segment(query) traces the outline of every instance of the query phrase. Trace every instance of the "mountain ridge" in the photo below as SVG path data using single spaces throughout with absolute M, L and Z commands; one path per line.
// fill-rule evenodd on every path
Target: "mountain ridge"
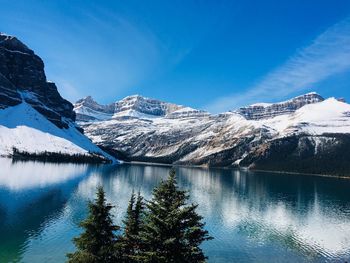
M 113 103 L 103 105 L 98 103 L 90 96 L 84 98 L 77 101 L 74 105 L 74 110 L 77 116 L 77 121 L 92 121 L 105 120 L 113 118 L 124 117 L 149 118 L 162 117 L 177 118 L 183 116 L 197 114 L 206 114 L 206 111 L 198 110 L 180 105 L 138 95 L 131 95 Z
M 285 101 L 274 103 L 258 103 L 246 106 L 247 107 L 242 107 L 234 111 L 242 115 L 247 119 L 256 120 L 267 118 L 269 118 L 280 115 L 285 114 L 291 113 L 304 106 L 308 104 L 311 104 L 323 101 L 325 99 L 315 92 L 309 92 L 311 93 L 304 94 Z
M 294 159 L 302 161 L 304 152 L 310 155 L 309 159 L 314 161 L 314 165 L 323 168 L 320 155 L 326 156 L 328 151 L 321 151 L 327 145 L 329 140 L 334 141 L 333 149 L 337 149 L 338 145 L 347 144 L 347 138 L 350 134 L 350 105 L 332 98 L 325 99 L 316 93 L 309 93 L 281 103 L 263 105 L 277 111 L 269 111 L 270 115 L 259 118 L 252 118 L 238 111 L 234 111 L 216 115 L 207 114 L 182 116 L 178 118 L 170 118 L 166 115 L 155 118 L 146 118 L 135 116 L 131 118 L 109 118 L 105 120 L 93 121 L 78 121 L 85 131 L 86 135 L 95 143 L 122 159 L 129 161 L 160 162 L 158 163 L 212 166 L 246 167 L 263 169 L 267 162 L 260 158 L 265 155 L 273 157 L 278 148 L 276 145 L 281 145 L 281 150 L 288 151 L 284 155 L 298 156 Z M 342 161 L 342 167 L 338 167 L 336 171 L 347 171 L 350 175 L 350 165 Z M 289 171 L 298 172 L 309 172 L 306 166 L 297 171 L 290 167 Z M 291 144 L 288 147 L 282 147 L 286 141 L 299 142 Z M 309 151 L 302 151 L 306 146 L 310 147 Z M 320 170 L 319 173 L 328 172 Z M 291 101 L 296 104 L 291 106 Z M 281 104 L 287 107 L 281 108 Z M 273 167 L 269 163 L 269 168 Z
M 159 114 L 148 114 L 160 117 L 170 117 L 172 113 L 179 111 L 183 111 L 201 113 L 205 115 L 222 115 L 234 113 L 241 115 L 247 119 L 256 120 L 265 118 L 269 118 L 280 115 L 291 113 L 308 104 L 311 104 L 323 101 L 324 99 L 322 96 L 315 92 L 311 92 L 297 96 L 289 100 L 273 103 L 256 103 L 233 110 L 217 114 L 212 114 L 204 110 L 199 110 L 183 105 L 166 102 L 152 98 L 145 97 L 140 95 L 131 95 L 111 103 L 103 105 L 95 101 L 90 95 L 78 100 L 74 104 L 74 110 L 78 116 L 76 121 L 93 120 L 93 116 L 89 116 L 89 112 L 85 112 L 80 108 L 84 106 L 94 111 L 99 111 L 102 113 L 111 114 L 111 115 L 132 109 L 141 113 L 145 111 L 141 108 L 135 107 L 135 104 L 129 103 L 129 107 L 125 106 L 125 102 L 136 100 L 151 101 L 154 103 L 166 105 L 170 105 L 174 108 L 167 113 Z M 265 110 L 265 113 L 261 112 Z

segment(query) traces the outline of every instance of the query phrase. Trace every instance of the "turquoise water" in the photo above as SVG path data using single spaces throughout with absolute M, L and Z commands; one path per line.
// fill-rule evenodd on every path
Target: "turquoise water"
M 214 238 L 202 246 L 210 262 L 341 262 L 350 261 L 350 180 L 298 175 L 256 173 L 225 169 L 206 169 L 181 167 L 177 168 L 179 186 L 189 190 L 192 201 L 199 204 L 199 212 L 205 217 L 206 227 Z M 166 177 L 169 167 L 161 166 L 139 165 L 99 166 L 67 164 L 47 164 L 32 162 L 20 162 L 14 163 L 6 159 L 0 159 L 0 262 L 64 262 L 66 253 L 74 250 L 71 239 L 81 232 L 77 225 L 86 215 L 86 201 L 93 198 L 97 185 L 103 184 L 109 202 L 115 203 L 117 207 L 114 211 L 116 223 L 120 223 L 132 190 L 140 190 L 146 199 L 150 199 L 152 189 L 161 179 Z

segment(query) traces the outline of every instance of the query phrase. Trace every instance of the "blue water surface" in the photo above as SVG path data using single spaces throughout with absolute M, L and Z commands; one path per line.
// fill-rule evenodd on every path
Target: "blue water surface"
M 225 169 L 213 169 L 176 167 L 180 187 L 189 191 L 192 202 L 199 204 L 198 210 L 206 223 L 206 228 L 215 239 L 202 245 L 209 262 L 342 262 L 350 260 L 350 180 L 303 175 L 294 175 L 270 173 L 262 173 Z M 98 184 L 104 187 L 108 201 L 117 206 L 113 211 L 115 222 L 121 224 L 131 192 L 138 191 L 147 199 L 151 198 L 152 189 L 162 180 L 166 178 L 170 167 L 164 166 L 133 164 L 124 164 L 116 166 L 100 165 L 54 164 L 35 162 L 13 162 L 8 159 L 0 159 L 0 262 L 65 262 L 67 252 L 73 252 L 75 248 L 71 240 L 82 231 L 77 225 L 87 214 L 87 201 L 93 199 Z

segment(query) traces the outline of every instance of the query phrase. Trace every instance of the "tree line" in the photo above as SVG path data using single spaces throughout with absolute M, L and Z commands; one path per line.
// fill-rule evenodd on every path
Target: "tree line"
M 29 160 L 36 161 L 56 163 L 90 163 L 94 164 L 107 163 L 111 163 L 111 161 L 106 158 L 99 153 L 89 151 L 87 154 L 78 154 L 80 153 L 73 154 L 58 152 L 51 152 L 47 151 L 39 152 L 33 152 L 35 153 L 25 151 L 21 151 L 13 146 L 11 156 L 13 161 L 25 161 Z
M 196 212 L 198 205 L 188 203 L 189 197 L 188 192 L 178 189 L 175 171 L 171 169 L 168 178 L 153 189 L 151 201 L 145 201 L 139 192 L 136 196 L 134 191 L 131 196 L 123 223 L 123 233 L 121 227 L 114 224 L 111 212 L 114 206 L 106 201 L 104 190 L 101 186 L 97 188 L 97 196 L 94 202 L 89 202 L 89 213 L 87 218 L 79 224 L 84 229 L 80 236 L 73 239 L 77 252 L 67 254 L 69 263 L 85 263 L 110 262 L 133 263 L 139 262 L 160 263 L 164 262 L 185 263 L 205 262 L 207 258 L 200 247 L 203 241 L 213 239 L 204 228 L 203 217 Z

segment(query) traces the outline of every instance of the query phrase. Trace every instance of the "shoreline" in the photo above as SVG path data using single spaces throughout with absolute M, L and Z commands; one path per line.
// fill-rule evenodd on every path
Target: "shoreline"
M 196 165 L 174 164 L 170 164 L 153 162 L 131 161 L 125 161 L 119 160 L 115 164 L 114 162 L 108 163 L 80 162 L 68 161 L 59 162 L 61 161 L 47 161 L 36 159 L 31 158 L 27 159 L 23 158 L 17 159 L 12 158 L 12 156 L 6 156 L 0 155 L 0 158 L 6 158 L 11 159 L 16 162 L 16 161 L 23 162 L 29 161 L 38 162 L 44 162 L 60 164 L 60 163 L 65 164 L 70 163 L 81 164 L 85 164 L 92 165 L 90 164 L 103 165 L 118 165 L 125 164 L 148 165 L 152 166 L 175 167 L 194 168 L 207 169 L 236 170 L 246 172 L 255 173 L 253 172 L 266 173 L 282 174 L 293 175 L 303 175 L 321 177 L 328 178 L 341 179 L 345 179 L 349 180 L 350 176 L 339 175 L 321 174 L 306 173 L 300 172 L 278 171 L 273 170 L 253 169 L 249 169 L 244 167 L 240 167 L 214 166 L 213 167 L 204 165 Z
M 152 162 L 131 161 L 127 162 L 125 161 L 123 163 L 128 164 L 132 164 L 149 165 L 154 166 L 175 167 L 193 168 L 212 169 L 220 169 L 233 170 L 237 170 L 247 172 L 255 172 L 270 173 L 281 174 L 298 175 L 302 175 L 313 176 L 329 178 L 341 179 L 345 179 L 349 180 L 350 179 L 350 175 L 348 176 L 335 175 L 325 174 L 320 174 L 306 173 L 300 172 L 278 171 L 270 170 L 254 169 L 250 169 L 242 167 L 221 167 L 217 166 L 213 167 L 202 165 L 192 165 L 172 164 L 168 164 Z
M 303 175 L 312 176 L 329 178 L 344 179 L 350 179 L 350 175 L 348 176 L 333 175 L 325 174 L 317 174 L 309 173 L 295 172 L 281 171 L 265 170 L 257 169 L 251 170 L 247 169 L 247 171 L 254 172 L 271 173 L 282 174 L 299 175 Z

